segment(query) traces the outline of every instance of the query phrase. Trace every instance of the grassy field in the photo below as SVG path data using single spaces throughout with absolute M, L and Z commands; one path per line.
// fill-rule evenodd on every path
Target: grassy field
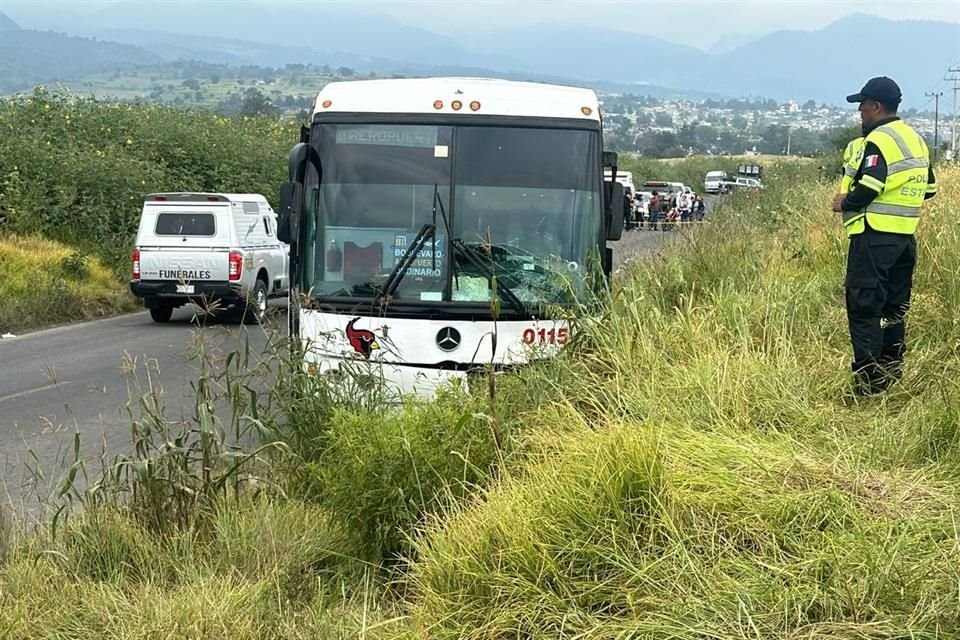
M 325 71 L 318 67 L 305 67 L 301 69 L 258 69 L 256 73 L 238 71 L 227 66 L 207 65 L 200 63 L 173 63 L 142 69 L 96 74 L 62 83 L 74 94 L 96 98 L 101 100 L 150 101 L 187 107 L 215 109 L 233 96 L 240 96 L 254 88 L 269 98 L 276 105 L 281 105 L 289 111 L 308 108 L 321 88 L 333 80 L 345 79 L 334 70 Z M 296 104 L 287 104 L 287 97 L 295 98 Z
M 139 306 L 123 282 L 94 256 L 86 255 L 62 244 L 34 236 L 22 237 L 13 235 L 0 238 L 0 299 L 8 302 L 0 307 L 0 334 L 62 323 L 94 318 L 135 309 Z
M 278 355 L 261 362 L 201 353 L 197 422 L 190 431 L 171 433 L 143 372 L 132 371 L 141 409 L 133 429 L 137 456 L 114 463 L 86 494 L 63 490 L 86 510 L 29 535 L 9 524 L 0 540 L 0 635 L 18 638 L 573 638 L 806 639 L 955 638 L 960 636 L 960 393 L 960 230 L 952 214 L 960 202 L 960 169 L 941 170 L 941 195 L 924 210 L 905 379 L 883 397 L 857 401 L 850 393 L 842 282 L 845 240 L 828 206 L 834 185 L 817 185 L 809 166 L 784 164 L 771 173 L 766 192 L 735 194 L 698 232 L 680 237 L 661 256 L 632 264 L 599 323 L 582 323 L 561 357 L 498 379 L 495 403 L 484 393 L 453 389 L 429 403 L 411 402 L 391 412 L 363 393 L 336 404 L 326 381 L 305 375 Z M 260 437 L 268 448 L 242 453 L 227 446 L 224 432 Z M 209 412 L 222 395 L 233 404 L 236 421 L 221 425 Z M 255 383 L 270 371 L 279 381 L 266 390 Z

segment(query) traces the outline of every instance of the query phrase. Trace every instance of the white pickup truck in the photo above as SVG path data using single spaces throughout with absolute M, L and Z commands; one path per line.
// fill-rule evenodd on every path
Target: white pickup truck
M 131 292 L 144 302 L 155 322 L 169 322 L 174 308 L 193 302 L 209 309 L 221 310 L 251 323 L 261 320 L 265 314 L 268 298 L 285 295 L 288 289 L 288 269 L 289 247 L 277 238 L 276 215 L 264 197 L 258 194 L 188 193 L 155 193 L 145 198 L 132 258 Z

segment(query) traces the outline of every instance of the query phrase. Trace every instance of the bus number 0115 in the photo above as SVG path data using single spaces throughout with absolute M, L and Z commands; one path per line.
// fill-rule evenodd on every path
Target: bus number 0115
M 556 344 L 563 345 L 567 343 L 568 339 L 568 329 L 566 327 L 558 329 L 554 328 L 549 329 L 541 328 L 537 330 L 533 328 L 528 328 L 524 330 L 522 338 L 524 344 L 532 345 L 536 343 L 545 344 Z

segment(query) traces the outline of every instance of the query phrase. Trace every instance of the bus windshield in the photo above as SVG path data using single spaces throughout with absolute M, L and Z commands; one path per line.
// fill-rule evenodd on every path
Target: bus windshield
M 574 301 L 585 286 L 600 246 L 601 210 L 598 131 L 512 127 L 369 124 L 318 124 L 311 137 L 319 152 L 324 175 L 309 171 L 305 183 L 306 201 L 302 232 L 301 289 L 310 296 L 326 298 L 378 298 L 399 261 L 406 255 L 411 261 L 392 288 L 391 301 L 440 302 L 489 302 L 495 294 L 525 303 L 561 303 Z M 413 249 L 412 244 L 425 227 L 433 230 Z

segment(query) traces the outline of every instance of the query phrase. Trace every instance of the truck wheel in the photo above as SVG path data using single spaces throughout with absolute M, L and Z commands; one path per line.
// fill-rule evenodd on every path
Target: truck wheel
M 171 319 L 173 311 L 173 306 L 168 304 L 163 304 L 156 307 L 151 307 L 149 310 L 151 317 L 155 323 L 166 323 Z
M 262 280 L 258 279 L 249 294 L 246 303 L 245 312 L 243 315 L 243 322 L 250 324 L 262 322 L 265 318 L 267 306 L 267 285 Z

